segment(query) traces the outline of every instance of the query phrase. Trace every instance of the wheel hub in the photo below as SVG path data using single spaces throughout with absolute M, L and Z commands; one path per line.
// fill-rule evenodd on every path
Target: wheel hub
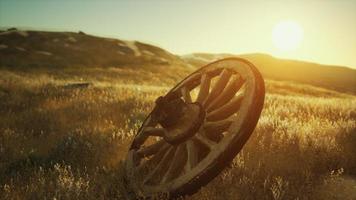
M 185 141 L 191 137 L 198 131 L 203 122 L 205 118 L 205 111 L 202 106 L 198 103 L 185 103 L 181 98 L 177 97 L 168 96 L 162 97 L 161 95 L 156 101 L 156 105 L 152 113 L 152 118 L 167 130 L 163 138 L 169 143 L 174 145 L 179 144 Z

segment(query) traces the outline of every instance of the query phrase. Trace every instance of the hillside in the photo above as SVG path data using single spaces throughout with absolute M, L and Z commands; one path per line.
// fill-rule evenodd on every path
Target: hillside
M 0 31 L 0 65 L 3 67 L 14 67 L 18 68 L 25 67 L 75 67 L 77 66 L 92 67 L 138 66 L 143 64 L 166 65 L 184 65 L 183 61 L 178 57 L 160 48 L 144 43 L 133 41 L 127 41 L 116 39 L 105 38 L 88 35 L 82 32 L 75 33 L 73 32 L 55 32 L 33 31 L 21 31 L 14 29 L 15 30 Z
M 347 93 L 356 94 L 356 70 L 345 67 L 335 66 L 329 66 L 300 61 L 279 59 L 265 54 L 246 54 L 242 55 L 224 54 L 210 54 L 198 53 L 179 57 L 161 48 L 151 45 L 136 41 L 130 41 L 92 36 L 82 32 L 75 33 L 71 32 L 27 31 L 22 31 L 15 29 L 10 29 L 6 31 L 0 31 L 0 67 L 9 70 L 55 69 L 64 72 L 63 67 L 72 71 L 83 68 L 92 68 L 91 74 L 95 76 L 98 73 L 105 73 L 109 75 L 113 72 L 107 68 L 126 69 L 120 74 L 135 73 L 131 70 L 141 70 L 170 77 L 173 80 L 179 80 L 196 68 L 218 59 L 226 57 L 237 56 L 245 58 L 249 60 L 257 66 L 265 78 L 268 79 L 297 82 L 326 88 Z M 123 75 L 119 78 L 128 78 Z M 135 77 L 136 80 L 141 77 Z M 84 73 L 88 74 L 89 70 Z
M 241 55 L 197 53 L 183 56 L 182 57 L 186 62 L 196 67 L 201 66 L 218 59 L 225 57 L 238 56 L 247 59 L 256 65 L 263 75 L 264 77 L 268 79 L 293 81 L 303 83 L 319 86 L 335 90 L 345 92 L 356 94 L 356 70 L 350 68 L 338 66 L 332 66 L 322 65 L 314 63 L 301 61 L 280 59 L 264 54 L 245 54 Z

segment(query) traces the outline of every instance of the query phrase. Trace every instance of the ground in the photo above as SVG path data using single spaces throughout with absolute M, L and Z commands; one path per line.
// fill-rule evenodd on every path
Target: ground
M 128 190 L 123 179 L 124 172 L 122 165 L 130 143 L 146 115 L 152 109 L 154 100 L 162 95 L 180 79 L 190 72 L 184 71 L 167 72 L 163 69 L 152 72 L 136 70 L 112 68 L 99 69 L 95 68 L 81 69 L 21 70 L 0 69 L 0 199 L 127 199 Z M 266 96 L 264 108 L 256 129 L 243 149 L 234 160 L 231 166 L 194 195 L 182 199 L 327 199 L 356 199 L 356 96 L 298 83 L 266 80 Z M 79 82 L 90 82 L 89 88 L 72 88 L 65 85 Z

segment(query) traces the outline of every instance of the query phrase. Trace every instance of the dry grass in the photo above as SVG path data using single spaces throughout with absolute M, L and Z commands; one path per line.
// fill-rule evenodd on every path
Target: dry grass
M 165 93 L 172 84 L 187 73 L 178 71 L 179 75 L 163 79 L 154 72 L 135 71 L 114 69 L 91 69 L 85 71 L 19 72 L 0 70 L 0 199 L 126 199 L 128 191 L 123 180 L 122 161 L 125 157 L 130 142 L 145 116 L 150 110 L 156 97 Z M 256 130 L 242 151 L 235 159 L 233 165 L 196 194 L 185 199 L 348 199 L 356 199 L 356 97 L 305 85 L 300 85 L 287 82 L 267 81 L 267 94 L 264 109 Z M 66 89 L 63 85 L 71 82 L 90 81 L 94 85 L 85 89 Z

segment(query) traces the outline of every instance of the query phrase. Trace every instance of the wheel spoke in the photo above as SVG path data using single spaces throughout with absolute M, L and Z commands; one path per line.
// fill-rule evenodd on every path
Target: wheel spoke
M 156 136 L 163 137 L 166 132 L 167 131 L 163 128 L 147 127 L 143 129 L 144 134 L 146 134 L 150 136 Z
M 138 150 L 137 153 L 140 157 L 146 157 L 152 155 L 156 153 L 162 148 L 165 146 L 169 146 L 168 145 L 165 141 L 165 139 L 164 141 L 163 139 L 159 141 L 154 144 L 150 145 L 151 146 L 144 147 Z
M 176 148 L 174 147 L 170 148 L 169 147 L 168 151 L 165 152 L 163 157 L 155 167 L 145 178 L 143 182 L 143 183 L 147 183 L 149 181 L 161 171 L 164 166 L 171 157 L 170 158 L 170 154 L 172 154 L 172 152 L 176 151 Z
M 170 164 L 169 168 L 168 169 L 164 175 L 161 181 L 161 183 L 163 183 L 172 179 L 179 168 L 182 162 L 184 162 L 184 151 L 185 146 L 186 145 L 182 144 L 178 146 L 174 154 L 173 159 Z
M 223 132 L 227 130 L 233 121 L 234 120 L 230 118 L 222 120 L 211 122 L 206 122 L 206 124 L 204 126 L 204 130 L 207 137 L 212 140 L 216 142 L 222 141 L 220 140 L 223 139 L 224 135 Z
M 203 103 L 205 99 L 209 93 L 210 83 L 211 79 L 207 74 L 203 74 L 201 77 L 201 83 L 199 93 L 196 101 L 200 103 Z
M 142 126 L 142 130 L 139 131 L 139 132 L 134 139 L 132 146 L 137 147 L 141 146 L 146 140 L 149 136 L 149 135 L 144 133 L 144 127 L 152 127 L 156 126 L 157 122 L 154 122 L 156 121 L 152 119 L 151 115 L 149 115 L 148 118 L 147 118 Z
M 219 78 L 219 79 L 216 83 L 206 99 L 204 103 L 203 102 L 204 107 L 208 107 L 212 100 L 216 98 L 224 89 L 228 82 L 232 74 L 227 70 L 225 69 L 220 73 Z
M 222 92 L 222 93 L 217 96 L 211 103 L 209 107 L 207 108 L 207 112 L 209 112 L 213 110 L 230 101 L 234 96 L 239 89 L 240 89 L 244 82 L 241 77 L 238 77 L 238 75 L 234 75 L 233 74 L 232 79 L 226 87 Z
M 207 133 L 219 133 L 223 132 L 230 126 L 233 121 L 233 120 L 229 118 L 230 119 L 219 120 L 221 121 L 206 122 L 206 124 L 204 124 L 204 129 L 206 132 Z
M 185 100 L 186 103 L 191 103 L 192 101 L 191 94 L 190 96 L 190 91 L 185 87 L 184 86 L 181 90 L 182 95 L 184 100 Z
M 185 169 L 186 171 L 190 171 L 192 169 L 197 165 L 198 161 L 198 150 L 193 140 L 188 140 L 186 143 L 187 157 L 186 166 L 185 164 Z
M 133 142 L 134 144 L 134 146 L 138 147 L 142 145 L 147 139 L 150 136 L 156 136 L 163 137 L 166 131 L 164 128 L 146 127 L 144 128 L 143 128 L 135 138 Z
M 212 149 L 217 143 L 211 140 L 204 135 L 203 131 L 202 131 L 198 133 L 194 136 L 194 140 L 195 139 L 210 149 Z
M 243 98 L 243 94 L 238 94 L 240 95 L 235 96 L 231 101 L 219 108 L 211 112 L 207 115 L 207 120 L 210 121 L 215 121 L 224 119 L 230 116 L 238 111 L 240 107 Z
M 153 165 L 160 161 L 162 158 L 162 157 L 170 146 L 169 144 L 165 143 L 165 145 L 164 145 L 148 160 L 143 163 L 137 167 L 138 172 L 139 171 L 142 171 L 143 169 Z
M 133 144 L 134 142 L 134 146 L 139 146 L 144 143 L 149 136 L 150 135 L 145 134 L 141 131 L 134 139 Z

